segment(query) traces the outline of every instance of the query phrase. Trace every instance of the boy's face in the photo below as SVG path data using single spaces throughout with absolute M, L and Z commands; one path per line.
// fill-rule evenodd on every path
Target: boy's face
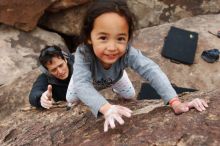
M 95 19 L 93 29 L 91 33 L 90 40 L 88 40 L 88 43 L 92 45 L 94 52 L 96 56 L 100 61 L 104 68 L 109 69 L 111 66 L 113 64 L 121 57 L 125 54 L 128 41 L 129 33 L 128 35 L 129 28 L 127 22 L 125 18 L 117 14 L 118 13 L 108 12 L 110 13 L 105 13 L 99 16 Z
M 46 66 L 50 74 L 57 78 L 61 80 L 64 80 L 68 78 L 69 74 L 69 69 L 67 64 L 67 60 L 66 59 L 64 60 L 60 57 L 53 57 L 51 61 L 46 64 Z

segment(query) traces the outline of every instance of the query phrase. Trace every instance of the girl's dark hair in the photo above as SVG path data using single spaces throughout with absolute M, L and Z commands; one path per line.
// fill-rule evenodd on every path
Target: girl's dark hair
M 84 17 L 83 23 L 81 28 L 80 39 L 80 43 L 83 43 L 88 45 L 88 42 L 87 42 L 90 38 L 91 31 L 92 31 L 95 19 L 99 16 L 105 13 L 112 12 L 114 12 L 125 18 L 128 24 L 129 28 L 129 39 L 131 39 L 133 34 L 134 28 L 135 30 L 136 19 L 134 15 L 129 9 L 127 5 L 126 0 L 95 0 L 95 1 L 91 3 L 91 4 L 88 8 L 86 13 Z
M 63 59 L 64 61 L 64 56 L 62 52 L 61 48 L 55 45 L 51 46 L 47 46 L 42 49 L 40 54 L 39 59 L 40 64 L 44 66 L 46 69 L 46 64 L 49 62 L 51 62 L 53 57 L 59 57 Z

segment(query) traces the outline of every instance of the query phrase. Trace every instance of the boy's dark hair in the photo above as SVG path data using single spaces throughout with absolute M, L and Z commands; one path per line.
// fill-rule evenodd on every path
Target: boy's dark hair
M 64 61 L 64 56 L 62 52 L 61 48 L 55 45 L 51 46 L 47 46 L 42 49 L 40 54 L 39 59 L 40 64 L 44 66 L 46 69 L 46 64 L 49 62 L 51 62 L 53 57 L 59 57 L 63 59 Z
M 129 39 L 131 39 L 133 34 L 134 28 L 135 30 L 136 19 L 134 15 L 129 9 L 127 5 L 126 0 L 94 0 L 96 1 L 92 2 L 87 11 L 84 17 L 83 23 L 81 28 L 80 39 L 81 43 L 88 44 L 88 42 L 87 42 L 90 38 L 91 31 L 92 31 L 95 19 L 99 16 L 105 13 L 110 12 L 114 12 L 125 18 L 128 24 L 129 28 Z

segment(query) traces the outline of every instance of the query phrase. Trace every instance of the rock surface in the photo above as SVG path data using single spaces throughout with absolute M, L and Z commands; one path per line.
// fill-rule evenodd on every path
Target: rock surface
M 220 19 L 220 14 L 212 15 L 200 16 L 189 18 L 185 18 L 181 20 L 176 22 L 148 28 L 139 30 L 134 38 L 133 43 L 134 47 L 141 49 L 145 55 L 154 60 L 162 69 L 168 76 L 172 83 L 176 84 L 178 86 L 189 88 L 194 88 L 200 90 L 210 90 L 215 89 L 220 87 L 220 62 L 210 63 L 205 62 L 201 57 L 202 52 L 205 50 L 209 50 L 215 48 L 220 49 L 220 39 L 213 35 L 207 32 L 210 31 L 216 33 L 219 29 Z M 195 56 L 194 65 L 188 65 L 172 63 L 170 60 L 165 58 L 161 56 L 161 51 L 164 43 L 164 39 L 166 36 L 170 28 L 170 26 L 174 26 L 191 31 L 196 31 L 199 35 L 198 45 Z M 134 78 L 133 78 L 135 80 L 139 80 Z M 134 75 L 131 76 L 134 77 Z
M 133 45 L 141 49 L 143 53 L 159 64 L 169 77 L 171 81 L 179 86 L 196 88 L 201 91 L 183 95 L 181 100 L 189 101 L 195 98 L 203 98 L 209 102 L 209 108 L 203 112 L 198 112 L 192 108 L 189 112 L 179 115 L 175 115 L 169 107 L 163 106 L 162 100 L 157 100 L 127 101 L 118 99 L 117 95 L 113 94 L 110 89 L 105 90 L 101 93 L 110 100 L 110 102 L 123 105 L 132 109 L 134 113 L 130 119 L 125 118 L 125 124 L 121 126 L 118 124 L 116 129 L 111 129 L 106 133 L 103 132 L 103 117 L 96 119 L 91 113 L 87 107 L 81 103 L 67 112 L 65 107 L 66 103 L 58 103 L 50 110 L 38 110 L 29 107 L 28 96 L 32 83 L 40 72 L 36 69 L 28 73 L 24 74 L 12 82 L 0 87 L 0 146 L 25 145 L 40 145 L 44 146 L 57 145 L 78 145 L 85 146 L 114 145 L 118 146 L 131 145 L 157 145 L 162 146 L 167 145 L 174 146 L 202 146 L 206 145 L 211 146 L 218 146 L 220 143 L 220 105 L 219 75 L 220 73 L 219 62 L 212 64 L 207 63 L 200 58 L 201 51 L 213 47 L 220 48 L 219 38 L 215 37 L 206 32 L 209 30 L 214 32 L 219 29 L 218 26 L 220 19 L 220 14 L 216 15 L 210 15 L 184 19 L 172 24 L 165 24 L 160 26 L 143 29 L 136 32 L 136 37 L 134 37 Z M 171 25 L 198 32 L 199 34 L 199 41 L 195 60 L 195 64 L 190 66 L 181 64 L 174 64 L 165 58 L 161 57 L 160 52 L 163 44 L 163 40 L 167 33 Z M 139 77 L 133 71 L 128 70 L 131 79 L 138 93 L 141 81 Z
M 125 125 L 116 125 L 117 129 L 111 129 L 106 133 L 103 132 L 103 125 L 104 121 L 103 117 L 96 119 L 94 117 L 87 109 L 84 105 L 81 104 L 67 112 L 64 107 L 54 108 L 48 111 L 43 111 L 31 109 L 27 110 L 23 109 L 14 113 L 10 116 L 0 121 L 0 145 L 4 146 L 17 145 L 40 145 L 44 146 L 61 145 L 70 145 L 93 146 L 105 145 L 110 146 L 115 145 L 119 146 L 126 145 L 154 145 L 163 146 L 161 145 L 180 146 L 188 145 L 195 146 L 201 146 L 205 145 L 214 146 L 218 146 L 220 142 L 220 105 L 219 90 L 209 92 L 200 92 L 182 97 L 186 100 L 198 97 L 209 101 L 209 108 L 205 111 L 200 113 L 193 109 L 186 113 L 179 115 L 175 115 L 169 107 L 162 107 L 161 101 L 123 101 L 117 102 L 132 109 L 134 113 L 130 119 L 125 118 Z
M 46 8 L 47 8 L 53 3 L 58 0 L 9 0 L 11 1 L 5 0 L 1 0 L 0 3 L 0 22 L 8 25 L 13 26 L 22 30 L 27 31 L 33 30 L 36 26 L 38 21 L 42 15 L 43 15 Z
M 40 50 L 45 46 L 54 44 L 60 46 L 66 50 L 67 50 L 66 46 L 63 40 L 60 36 L 55 33 L 50 32 L 37 28 L 33 31 L 28 33 L 29 32 L 26 32 L 20 31 L 11 27 L 1 24 L 0 27 L 0 64 L 1 68 L 0 73 L 1 78 L 0 79 L 0 85 L 5 84 L 8 82 L 12 81 L 25 73 L 26 73 L 34 69 L 38 66 L 37 62 Z
M 84 15 L 89 4 L 87 3 L 74 7 L 73 8 L 61 11 L 58 13 L 48 13 L 43 16 L 39 23 L 42 26 L 48 28 L 57 32 L 65 34 L 70 36 L 73 35 L 79 35 L 80 31 L 80 27 L 82 22 L 83 15 Z
M 220 12 L 220 0 L 199 0 L 195 1 L 171 0 L 127 0 L 129 6 L 132 12 L 137 16 L 138 24 L 138 29 L 156 25 L 163 24 L 169 22 L 174 22 L 183 18 L 196 16 L 199 15 L 211 14 L 215 14 Z M 49 28 L 57 32 L 63 33 L 69 35 L 79 35 L 80 25 L 82 23 L 82 19 L 86 9 L 87 9 L 87 3 L 85 4 L 67 9 L 58 13 L 49 13 L 42 18 L 45 18 L 41 20 L 41 25 L 45 27 Z
M 198 15 L 215 14 L 220 12 L 220 1 L 218 0 L 202 0 L 192 1 L 172 0 L 137 0 L 139 1 L 132 0 L 128 0 L 128 3 L 132 11 L 134 12 L 138 19 L 139 28 L 144 28 L 149 26 L 153 26 L 169 22 L 174 22 L 183 18 L 196 16 Z
M 60 0 L 54 3 L 48 8 L 47 7 L 47 11 L 56 12 L 60 11 L 61 10 L 65 10 L 65 9 L 73 7 L 78 6 L 91 1 L 92 0 Z
M 85 4 L 92 1 L 90 0 L 27 0 L 29 1 L 21 0 L 11 0 L 9 3 L 8 0 L 0 0 L 0 22 L 20 29 L 26 31 L 30 31 L 34 29 L 37 25 L 40 19 L 45 13 L 47 11 L 58 12 L 56 13 L 48 13 L 41 22 L 41 25 L 57 32 L 63 33 L 67 35 L 75 35 L 79 34 L 79 27 L 81 23 L 86 7 L 81 5 Z M 162 24 L 168 22 L 174 22 L 178 20 L 183 18 L 190 17 L 198 15 L 211 14 L 215 14 L 220 12 L 220 0 L 199 0 L 191 2 L 192 1 L 172 0 L 147 0 L 149 1 L 141 0 L 127 0 L 128 3 L 131 10 L 134 12 L 138 19 L 139 28 L 143 28 L 157 25 Z
M 12 82 L 7 85 L 1 86 L 0 89 L 0 118 L 1 120 L 10 115 L 17 110 L 22 107 L 29 105 L 29 103 L 28 96 L 31 89 L 33 83 L 36 79 L 40 72 L 38 69 L 36 69 L 32 71 L 27 72 L 29 73 L 24 73 L 23 75 L 16 79 Z

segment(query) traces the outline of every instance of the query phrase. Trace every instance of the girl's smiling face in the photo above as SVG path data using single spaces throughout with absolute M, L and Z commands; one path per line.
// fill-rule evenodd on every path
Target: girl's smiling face
M 129 36 L 129 27 L 125 18 L 116 13 L 112 12 L 108 12 L 110 13 L 105 13 L 97 17 L 94 22 L 93 28 L 91 32 L 90 38 L 87 42 L 92 45 L 93 49 L 94 52 L 97 58 L 98 58 L 105 69 L 109 69 L 117 60 L 125 54 Z

